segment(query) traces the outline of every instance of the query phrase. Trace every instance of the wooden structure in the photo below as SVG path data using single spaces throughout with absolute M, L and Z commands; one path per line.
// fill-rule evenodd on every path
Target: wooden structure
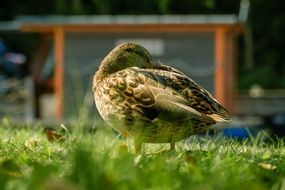
M 17 19 L 22 23 L 21 30 L 27 32 L 39 33 L 45 35 L 52 35 L 54 58 L 55 63 L 53 80 L 54 92 L 56 96 L 56 116 L 59 120 L 64 117 L 65 101 L 66 95 L 64 91 L 66 82 L 65 76 L 69 58 L 67 54 L 67 49 L 70 44 L 68 41 L 78 37 L 75 35 L 98 35 L 99 37 L 94 39 L 100 40 L 106 36 L 113 35 L 117 38 L 121 38 L 120 35 L 124 38 L 132 37 L 137 39 L 141 36 L 145 39 L 154 34 L 156 38 L 167 34 L 166 38 L 175 38 L 172 36 L 185 36 L 194 35 L 194 37 L 187 43 L 191 45 L 192 41 L 198 36 L 198 41 L 193 42 L 193 45 L 199 45 L 199 39 L 203 39 L 203 34 L 208 41 L 212 41 L 207 45 L 206 41 L 204 47 L 201 47 L 198 53 L 200 57 L 209 57 L 210 66 L 213 62 L 213 88 L 215 97 L 230 111 L 233 112 L 234 98 L 234 66 L 236 58 L 236 35 L 241 32 L 241 27 L 234 15 L 180 15 L 172 16 L 164 15 L 160 16 L 151 15 L 147 16 L 70 16 L 24 17 Z M 210 48 L 208 53 L 203 54 L 203 49 Z M 186 51 L 183 55 L 187 54 L 187 46 L 184 49 L 176 51 Z M 209 84 L 209 80 L 202 86 Z M 191 46 L 192 50 L 196 48 Z M 94 52 L 98 51 L 94 48 Z M 103 54 L 107 55 L 107 51 Z M 174 47 L 179 47 L 179 44 Z M 101 47 L 95 46 L 99 49 Z M 82 47 L 76 47 L 79 49 Z M 192 59 L 191 57 L 186 59 Z

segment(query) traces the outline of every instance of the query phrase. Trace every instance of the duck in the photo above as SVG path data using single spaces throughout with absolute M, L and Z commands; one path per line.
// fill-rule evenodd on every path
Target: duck
M 95 103 L 99 113 L 107 124 L 116 131 L 127 138 L 134 139 L 134 144 L 135 152 L 139 154 L 143 143 L 170 143 L 170 150 L 175 149 L 175 143 L 193 135 L 204 132 L 210 127 L 221 122 L 230 122 L 231 120 L 229 113 L 210 93 L 184 73 L 177 69 L 153 59 L 149 51 L 139 44 L 133 43 L 124 43 L 117 46 L 106 55 L 93 77 L 92 88 L 94 95 Z

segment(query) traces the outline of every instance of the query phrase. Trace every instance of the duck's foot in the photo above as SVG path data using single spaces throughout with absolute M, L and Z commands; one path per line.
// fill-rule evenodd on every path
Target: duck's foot
M 134 142 L 135 150 L 135 154 L 139 154 L 143 152 L 141 150 L 142 148 L 142 144 L 141 140 L 137 139 L 135 139 Z M 167 150 L 160 151 L 156 153 L 154 154 L 164 154 L 169 153 L 176 152 L 175 146 L 175 142 L 171 142 L 170 144 L 170 148 L 171 149 Z
M 141 149 L 142 143 L 140 140 L 136 139 L 134 140 L 135 150 L 135 154 L 137 154 L 141 153 Z
M 154 154 L 158 155 L 163 155 L 176 153 L 175 147 L 175 143 L 170 143 L 170 149 L 162 150 L 159 151 Z
M 175 142 L 171 142 L 170 145 L 170 150 L 168 151 L 175 151 Z

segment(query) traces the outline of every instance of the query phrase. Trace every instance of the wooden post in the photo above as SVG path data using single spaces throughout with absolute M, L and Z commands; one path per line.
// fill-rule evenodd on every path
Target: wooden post
M 63 111 L 64 91 L 64 84 L 63 86 L 64 78 L 64 71 L 63 67 L 64 61 L 64 32 L 62 28 L 57 26 L 54 30 L 54 57 L 55 61 L 54 74 L 54 84 L 55 90 L 56 102 L 55 113 L 56 119 L 62 119 L 63 117 Z
M 227 34 L 226 47 L 226 63 L 225 68 L 226 68 L 224 72 L 225 72 L 226 79 L 225 84 L 226 90 L 225 88 L 226 99 L 226 103 L 225 105 L 228 111 L 232 113 L 234 113 L 234 81 L 235 83 L 234 76 L 234 65 L 235 59 L 233 58 L 236 58 L 235 53 L 235 37 L 233 31 L 229 31 Z
M 226 106 L 226 90 L 225 86 L 226 82 L 226 56 L 226 29 L 223 27 L 218 27 L 215 32 L 215 96 L 218 101 L 224 106 Z

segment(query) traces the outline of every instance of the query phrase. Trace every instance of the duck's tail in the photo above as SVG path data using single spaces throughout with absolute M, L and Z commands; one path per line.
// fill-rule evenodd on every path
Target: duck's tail
M 228 114 L 218 115 L 220 114 L 212 114 L 207 116 L 211 118 L 214 120 L 218 123 L 219 122 L 231 122 L 232 120 Z

